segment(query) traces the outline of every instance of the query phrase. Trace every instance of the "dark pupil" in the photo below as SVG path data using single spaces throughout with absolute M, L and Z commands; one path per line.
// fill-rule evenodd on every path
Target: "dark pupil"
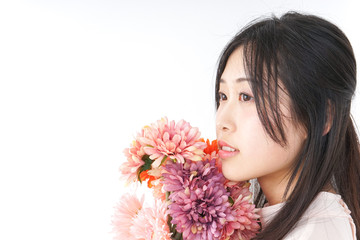
M 250 96 L 249 96 L 245 94 L 243 94 L 243 97 L 244 101 L 249 101 L 250 100 Z

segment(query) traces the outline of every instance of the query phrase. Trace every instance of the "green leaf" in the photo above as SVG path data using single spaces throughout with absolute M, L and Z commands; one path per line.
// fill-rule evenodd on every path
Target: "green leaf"
M 151 169 L 151 164 L 155 161 L 149 158 L 151 157 L 148 155 L 144 155 L 142 158 L 142 160 L 146 163 L 140 167 L 142 173 L 142 171 L 145 171 Z

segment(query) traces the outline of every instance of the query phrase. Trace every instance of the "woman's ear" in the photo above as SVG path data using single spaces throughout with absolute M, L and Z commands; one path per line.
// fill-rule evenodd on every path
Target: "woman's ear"
M 332 126 L 334 113 L 333 105 L 331 103 L 329 99 L 328 101 L 326 117 L 326 121 L 323 133 L 323 136 L 325 136 L 330 130 Z

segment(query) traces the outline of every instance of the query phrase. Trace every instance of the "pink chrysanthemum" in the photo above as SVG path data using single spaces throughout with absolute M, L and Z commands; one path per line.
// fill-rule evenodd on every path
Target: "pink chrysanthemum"
M 124 162 L 120 167 L 120 171 L 122 174 L 122 179 L 123 179 L 128 183 L 136 181 L 138 177 L 138 170 L 143 164 L 144 166 L 144 160 L 143 162 L 142 158 L 145 154 L 144 149 L 140 142 L 138 140 L 134 140 L 132 144 L 131 148 L 125 148 L 124 153 L 127 158 L 127 162 Z M 137 138 L 143 137 L 144 135 L 144 131 L 142 131 L 142 132 L 138 134 Z
M 192 127 L 189 123 L 183 120 L 179 121 L 176 125 L 174 121 L 168 122 L 167 118 L 165 117 L 150 126 L 144 128 L 145 133 L 143 137 L 138 137 L 137 139 L 144 147 L 145 153 L 150 156 L 150 159 L 154 160 L 152 167 L 155 168 L 159 167 L 166 156 L 181 163 L 184 163 L 184 159 L 189 159 L 194 161 L 198 161 L 202 160 L 203 149 L 207 146 L 205 143 L 198 141 L 200 134 L 197 128 Z
M 250 183 L 246 182 L 242 182 L 236 183 L 232 182 L 228 182 L 226 185 L 230 188 L 230 195 L 234 202 L 232 207 L 234 216 L 236 220 L 227 222 L 223 230 L 223 237 L 228 237 L 230 236 L 229 240 L 246 240 L 255 237 L 260 227 L 258 222 L 259 216 L 255 207 L 255 205 L 250 202 L 252 195 L 249 189 Z
M 116 211 L 113 217 L 112 221 L 113 227 L 113 231 L 115 234 L 114 240 L 118 240 L 128 239 L 130 240 L 137 239 L 130 233 L 130 228 L 133 224 L 133 220 L 137 217 L 143 206 L 144 198 L 143 196 L 140 201 L 135 195 L 125 194 L 127 195 L 123 195 L 120 201 L 116 207 Z
M 154 208 L 144 208 L 134 220 L 130 230 L 131 234 L 137 239 L 150 240 L 170 240 L 171 233 L 170 233 L 168 224 L 167 223 L 167 217 L 166 213 L 167 207 L 166 202 L 158 201 L 156 199 L 155 203 Z
M 215 159 L 195 162 L 188 160 L 183 164 L 168 162 L 164 167 L 167 172 L 163 173 L 164 189 L 170 192 L 169 198 L 171 201 L 168 212 L 172 218 L 171 223 L 176 225 L 176 231 L 183 233 L 183 239 L 221 239 L 221 230 L 226 222 L 235 220 L 231 210 L 231 206 L 228 201 L 230 193 L 226 189 L 224 185 L 225 179 L 221 172 L 219 172 L 215 165 Z

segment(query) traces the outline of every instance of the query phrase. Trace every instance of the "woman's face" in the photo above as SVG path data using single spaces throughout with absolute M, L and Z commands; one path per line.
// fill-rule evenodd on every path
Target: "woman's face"
M 242 48 L 239 48 L 233 52 L 228 60 L 220 81 L 219 92 L 220 103 L 216 116 L 216 128 L 219 147 L 219 155 L 222 162 L 222 170 L 225 177 L 230 180 L 235 181 L 242 181 L 255 178 L 276 180 L 283 179 L 289 171 L 292 163 L 299 152 L 306 137 L 305 131 L 301 131 L 299 127 L 293 124 L 290 116 L 288 96 L 283 92 L 280 93 L 280 108 L 282 112 L 284 128 L 287 140 L 287 145 L 283 147 L 275 142 L 267 134 L 259 118 L 253 96 L 245 71 L 243 63 Z

